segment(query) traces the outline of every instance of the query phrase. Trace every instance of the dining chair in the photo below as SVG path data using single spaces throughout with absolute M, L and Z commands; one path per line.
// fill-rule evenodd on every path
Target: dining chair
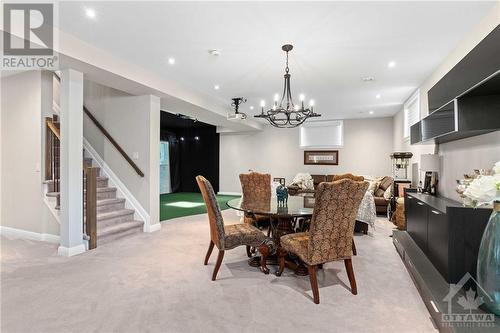
M 358 176 L 354 175 L 351 173 L 346 173 L 344 174 L 334 175 L 331 181 L 335 181 L 343 179 L 350 179 L 356 181 L 362 182 L 364 181 L 364 177 L 362 176 Z M 353 255 L 357 255 L 357 252 L 354 240 L 354 238 L 353 237 L 352 245 Z
M 307 265 L 314 298 L 314 303 L 319 304 L 319 292 L 316 274 L 317 266 L 331 261 L 344 260 L 345 265 L 351 288 L 351 292 L 356 296 L 357 288 L 351 259 L 352 251 L 352 242 L 356 217 L 358 209 L 368 185 L 366 182 L 359 182 L 348 179 L 343 179 L 338 181 L 328 183 L 326 182 L 320 184 L 317 189 L 314 209 L 309 231 L 285 235 L 280 238 L 281 247 L 278 252 L 279 262 L 279 270 L 276 275 L 281 276 L 284 269 L 286 251 L 295 254 Z
M 246 174 L 240 174 L 239 177 L 242 189 L 243 199 L 246 201 L 269 201 L 271 198 L 271 174 L 264 174 L 256 172 L 251 172 Z M 265 215 L 253 214 L 245 214 L 244 221 L 251 224 L 258 226 L 264 222 L 269 223 L 268 236 L 270 235 L 271 226 L 269 217 Z
M 346 173 L 344 174 L 334 175 L 332 181 L 335 181 L 343 179 L 350 179 L 356 181 L 364 181 L 364 177 L 362 176 L 358 176 L 354 175 L 351 173 Z
M 261 271 L 268 275 L 269 271 L 266 265 L 266 260 L 273 246 L 273 242 L 270 238 L 265 236 L 259 229 L 252 225 L 243 223 L 232 225 L 224 225 L 224 222 L 219 205 L 216 199 L 215 193 L 211 184 L 207 179 L 202 176 L 197 176 L 196 179 L 206 206 L 208 214 L 210 229 L 210 239 L 209 247 L 204 260 L 204 265 L 207 265 L 214 246 L 218 248 L 219 252 L 212 276 L 212 281 L 215 281 L 224 256 L 225 251 L 241 246 L 251 246 L 259 249 L 261 254 L 260 265 Z

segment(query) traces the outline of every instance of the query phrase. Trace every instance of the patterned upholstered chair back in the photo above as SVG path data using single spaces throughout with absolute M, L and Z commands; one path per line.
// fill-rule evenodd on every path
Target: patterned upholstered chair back
M 310 226 L 308 250 L 309 264 L 313 265 L 350 257 L 352 252 L 352 241 L 355 224 L 355 220 L 360 204 L 368 186 L 366 182 L 355 181 L 348 179 L 343 179 L 329 183 L 321 183 L 316 190 L 315 203 L 313 214 Z
M 218 203 L 216 199 L 215 193 L 211 184 L 207 179 L 202 176 L 197 176 L 196 179 L 205 203 L 207 210 L 209 219 L 210 227 L 210 233 L 211 239 L 218 249 L 224 249 L 224 242 L 225 238 L 224 223 L 220 208 Z
M 243 198 L 244 201 L 263 201 L 270 200 L 271 196 L 271 175 L 254 172 L 251 172 L 247 174 L 240 174 L 239 176 L 242 188 Z
M 346 174 L 335 175 L 333 176 L 333 180 L 331 181 L 337 181 L 343 179 L 349 179 L 360 182 L 364 181 L 364 177 L 362 176 L 357 176 L 350 173 L 344 173 Z

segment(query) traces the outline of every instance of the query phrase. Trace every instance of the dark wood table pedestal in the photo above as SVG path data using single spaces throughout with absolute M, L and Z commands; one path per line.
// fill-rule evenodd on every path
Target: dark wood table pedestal
M 277 248 L 278 252 L 280 248 L 280 238 L 286 234 L 295 233 L 294 227 L 296 223 L 296 218 L 292 217 L 280 217 L 271 219 L 270 229 L 272 227 L 272 237 Z M 308 269 L 300 259 L 296 256 L 288 254 L 285 261 L 285 267 L 294 271 L 296 275 L 303 276 L 308 276 Z M 260 256 L 255 256 L 248 260 L 249 265 L 253 267 L 260 267 Z M 266 263 L 269 265 L 279 265 L 278 261 L 277 254 L 273 254 L 275 255 L 268 256 Z

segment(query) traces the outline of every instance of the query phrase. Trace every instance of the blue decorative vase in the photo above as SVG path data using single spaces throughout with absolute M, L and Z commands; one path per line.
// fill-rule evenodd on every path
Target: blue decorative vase
M 477 271 L 477 280 L 479 285 L 478 290 L 482 298 L 487 309 L 498 316 L 500 316 L 500 201 L 494 201 L 494 209 L 484 232 L 479 249 Z
M 276 189 L 276 191 L 278 206 L 287 206 L 288 194 L 288 190 L 285 186 L 281 185 L 279 185 Z

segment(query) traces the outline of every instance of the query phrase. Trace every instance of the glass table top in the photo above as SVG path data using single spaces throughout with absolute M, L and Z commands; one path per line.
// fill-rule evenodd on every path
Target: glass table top
M 289 196 L 287 206 L 278 206 L 277 197 L 272 197 L 268 200 L 264 200 L 258 201 L 254 200 L 250 201 L 246 201 L 242 198 L 231 199 L 226 204 L 231 208 L 238 210 L 261 215 L 267 215 L 279 217 L 290 217 L 311 216 L 313 212 L 314 202 L 314 197 L 310 196 Z

